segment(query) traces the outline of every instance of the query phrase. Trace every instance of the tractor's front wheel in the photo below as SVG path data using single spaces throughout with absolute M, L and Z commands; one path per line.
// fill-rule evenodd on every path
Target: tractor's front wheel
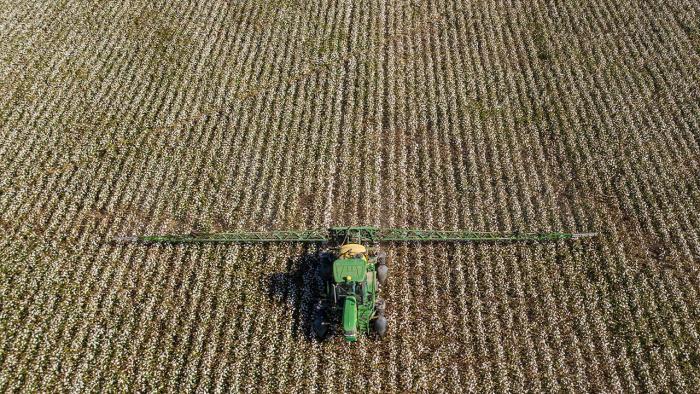
M 385 251 L 378 251 L 376 254 L 376 263 L 379 265 L 387 265 L 387 261 L 388 261 L 387 255 Z
M 382 285 L 386 282 L 388 275 L 388 267 L 385 265 L 381 265 L 377 266 L 377 277 L 380 284 L 381 285 Z

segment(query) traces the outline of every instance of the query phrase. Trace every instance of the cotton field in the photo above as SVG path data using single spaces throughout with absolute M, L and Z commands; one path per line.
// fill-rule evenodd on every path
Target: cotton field
M 405 392 L 693 392 L 700 384 L 700 2 L 690 0 L 666 1 L 405 1 L 133 1 L 97 3 L 83 0 L 37 1 L 0 1 L 0 368 L 0 391 Z M 349 344 L 339 337 L 316 341 L 307 318 L 315 273 L 308 269 L 316 249 L 299 245 L 146 245 L 112 243 L 117 236 L 205 231 L 310 229 L 352 225 L 492 231 L 597 231 L 598 238 L 573 242 L 498 244 L 401 244 L 383 246 L 391 258 L 391 277 L 382 292 L 387 301 L 388 336 Z

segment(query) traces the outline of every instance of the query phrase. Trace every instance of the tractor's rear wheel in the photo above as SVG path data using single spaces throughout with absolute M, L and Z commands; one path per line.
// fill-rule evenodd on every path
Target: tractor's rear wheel
M 379 316 L 374 322 L 374 328 L 377 334 L 380 338 L 382 338 L 386 335 L 387 329 L 387 319 L 383 316 Z

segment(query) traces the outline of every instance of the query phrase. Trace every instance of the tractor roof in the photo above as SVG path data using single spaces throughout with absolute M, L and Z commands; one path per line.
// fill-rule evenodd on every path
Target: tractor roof
M 351 281 L 364 281 L 366 274 L 366 263 L 364 259 L 354 258 L 352 259 L 336 259 L 333 265 L 333 276 L 336 283 L 344 282 L 348 276 Z
M 365 254 L 367 251 L 366 247 L 360 244 L 349 243 L 342 245 L 339 249 L 339 256 L 342 258 L 351 258 L 358 254 Z

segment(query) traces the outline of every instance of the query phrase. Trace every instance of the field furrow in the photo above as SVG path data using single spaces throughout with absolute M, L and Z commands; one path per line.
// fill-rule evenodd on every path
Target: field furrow
M 368 392 L 636 391 L 689 392 L 700 384 L 700 43 L 699 5 L 691 1 L 498 2 L 414 1 L 243 2 L 199 1 L 115 2 L 98 6 L 85 0 L 0 2 L 0 367 L 1 391 Z M 387 302 L 388 336 L 345 343 L 339 327 L 326 341 L 313 336 L 314 307 L 321 291 L 317 254 L 320 245 L 172 245 L 119 243 L 113 237 L 175 233 L 308 229 L 355 225 L 488 231 L 598 232 L 593 239 L 526 243 L 381 243 L 390 258 L 390 274 L 379 295 Z

